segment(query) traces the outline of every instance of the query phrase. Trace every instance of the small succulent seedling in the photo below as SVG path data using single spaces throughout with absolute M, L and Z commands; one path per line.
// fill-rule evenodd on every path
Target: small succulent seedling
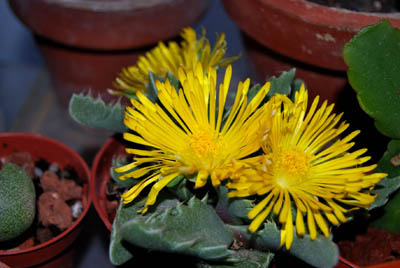
M 17 237 L 30 227 L 35 217 L 35 203 L 36 195 L 34 185 L 28 173 L 22 168 L 12 163 L 8 163 L 0 170 L 0 242 L 10 240 Z

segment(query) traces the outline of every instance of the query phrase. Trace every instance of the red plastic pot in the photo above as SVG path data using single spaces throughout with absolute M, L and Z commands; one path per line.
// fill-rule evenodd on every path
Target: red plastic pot
M 97 153 L 92 166 L 91 174 L 91 178 L 90 191 L 93 198 L 93 203 L 98 214 L 108 230 L 111 231 L 113 219 L 109 218 L 107 207 L 107 203 L 108 201 L 106 192 L 107 188 L 107 184 L 111 179 L 110 174 L 110 170 L 112 166 L 112 160 L 117 157 L 120 157 L 126 155 L 125 150 L 125 146 L 122 140 L 121 135 L 115 135 L 117 136 L 110 137 Z
M 82 198 L 83 212 L 73 225 L 59 235 L 46 242 L 24 250 L 6 251 L 0 250 L 0 261 L 11 267 L 28 267 L 46 263 L 44 267 L 65 267 L 65 258 L 62 262 L 56 258 L 65 256 L 69 257 L 73 255 L 68 247 L 76 240 L 83 226 L 84 220 L 91 204 L 91 196 L 89 192 L 89 184 L 90 172 L 86 163 L 80 156 L 80 155 L 65 145 L 55 140 L 45 137 L 37 135 L 24 133 L 0 133 L 0 157 L 8 155 L 15 152 L 29 152 L 35 161 L 43 159 L 50 163 L 54 162 L 58 163 L 61 169 L 67 167 L 72 167 L 81 179 L 86 179 L 88 183 L 84 185 Z
M 152 45 L 162 40 L 166 40 L 177 36 L 183 28 L 193 24 L 204 14 L 212 0 L 156 0 L 152 1 L 142 0 L 9 0 L 10 6 L 19 19 L 38 36 L 38 45 L 48 67 L 54 87 L 63 106 L 67 106 L 70 97 L 72 93 L 90 89 L 95 94 L 104 93 L 106 89 L 112 87 L 112 82 L 123 67 L 135 64 L 138 56 L 144 52 L 141 48 Z M 109 98 L 108 94 L 103 94 Z
M 354 264 L 347 260 L 343 258 L 340 258 L 339 263 L 335 268 L 399 268 L 400 266 L 400 260 L 384 262 L 385 263 L 374 264 L 376 265 L 361 266 Z
M 245 34 L 245 45 L 249 58 L 253 63 L 259 78 L 264 80 L 273 75 L 277 76 L 283 71 L 296 67 L 297 71 L 297 77 L 303 79 L 308 86 L 311 96 L 319 95 L 336 103 L 347 82 L 346 72 L 347 68 L 342 58 L 342 50 L 345 44 L 364 26 L 374 24 L 384 18 L 389 20 L 393 26 L 400 27 L 400 18 L 399 13 L 385 14 L 356 12 L 338 8 L 332 8 L 302 0 L 283 1 L 279 0 L 250 0 L 244 5 L 242 0 L 222 0 L 225 9 L 239 27 Z

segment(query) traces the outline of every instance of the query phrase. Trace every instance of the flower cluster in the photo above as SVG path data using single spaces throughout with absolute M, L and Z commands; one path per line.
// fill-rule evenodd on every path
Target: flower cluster
M 205 31 L 204 29 L 202 35 L 198 40 L 195 31 L 191 28 L 184 28 L 181 34 L 183 41 L 179 44 L 174 41 L 169 42 L 167 47 L 162 41 L 154 48 L 148 52 L 144 56 L 140 56 L 136 65 L 129 66 L 122 69 L 114 84 L 116 90 L 109 90 L 112 95 L 121 95 L 125 94 L 130 96 L 138 91 L 146 92 L 146 87 L 149 82 L 149 71 L 162 78 L 168 71 L 177 77 L 179 68 L 190 69 L 194 69 L 197 63 L 200 62 L 204 70 L 208 70 L 209 66 L 217 69 L 221 67 L 225 67 L 239 58 L 239 56 L 227 58 L 224 58 L 227 47 L 224 34 L 219 35 L 216 43 L 212 50 L 208 39 L 205 36 Z
M 347 212 L 360 208 L 367 208 L 376 198 L 370 193 L 373 188 L 386 174 L 372 172 L 377 165 L 360 166 L 371 158 L 364 156 L 366 149 L 349 152 L 358 131 L 344 134 L 349 125 L 341 120 L 341 115 L 333 114 L 333 105 L 328 105 L 326 101 L 318 108 L 318 96 L 308 105 L 308 94 L 304 86 L 296 93 L 293 100 L 279 93 L 268 100 L 269 83 L 264 84 L 253 98 L 249 96 L 250 79 L 239 82 L 232 105 L 228 108 L 227 99 L 233 67 L 227 66 L 222 83 L 217 87 L 217 69 L 228 61 L 222 60 L 224 47 L 222 34 L 213 52 L 205 38 L 195 42 L 195 33 L 190 29 L 186 29 L 183 34 L 182 48 L 171 42 L 168 49 L 162 44 L 150 52 L 131 70 L 127 69 L 118 82 L 122 88 L 136 90 L 136 99 L 131 99 L 132 107 L 127 107 L 124 124 L 133 132 L 124 133 L 124 138 L 139 146 L 125 150 L 134 156 L 133 162 L 115 170 L 124 173 L 121 179 L 133 178 L 141 181 L 122 195 L 124 203 L 132 202 L 147 186 L 152 185 L 142 213 L 146 212 L 150 206 L 155 204 L 158 193 L 172 181 L 182 175 L 193 181 L 194 188 L 202 188 L 209 182 L 216 188 L 223 182 L 230 190 L 228 197 L 233 198 L 249 198 L 257 201 L 247 215 L 252 221 L 248 229 L 255 233 L 265 221 L 275 216 L 281 228 L 281 245 L 290 249 L 295 231 L 300 236 L 307 234 L 314 240 L 319 232 L 326 236 L 330 235 L 330 225 L 338 225 L 348 219 Z M 164 82 L 156 81 L 158 99 L 155 103 L 148 99 L 144 90 L 146 69 L 159 74 L 170 71 L 178 78 L 180 85 L 177 89 L 167 78 Z M 165 60 L 165 65 L 154 65 Z

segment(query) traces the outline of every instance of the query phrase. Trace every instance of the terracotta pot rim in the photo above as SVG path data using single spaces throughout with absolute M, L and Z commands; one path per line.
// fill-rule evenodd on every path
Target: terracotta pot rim
M 284 11 L 294 17 L 299 17 L 303 20 L 307 21 L 312 24 L 323 25 L 356 31 L 365 26 L 362 22 L 369 19 L 371 20 L 371 24 L 375 23 L 377 18 L 392 20 L 400 20 L 400 12 L 390 13 L 379 13 L 359 12 L 341 8 L 329 7 L 319 4 L 307 1 L 308 0 L 293 0 L 289 1 L 273 0 L 256 0 L 265 5 L 270 6 L 276 9 Z M 345 17 L 345 19 L 337 20 L 337 16 Z
M 99 151 L 97 152 L 94 160 L 93 163 L 90 175 L 90 181 L 92 182 L 90 185 L 90 191 L 91 195 L 93 198 L 93 204 L 97 213 L 106 227 L 109 231 L 112 231 L 112 224 L 108 218 L 104 213 L 100 206 L 96 191 L 95 182 L 96 174 L 100 164 L 101 160 L 104 155 L 105 151 L 109 148 L 110 144 L 114 143 L 116 140 L 114 136 L 110 136 L 106 141 L 101 147 Z
M 17 255 L 36 251 L 50 246 L 63 238 L 73 231 L 82 221 L 88 212 L 91 206 L 92 200 L 90 190 L 88 190 L 88 194 L 87 203 L 84 209 L 78 219 L 67 229 L 57 236 L 48 241 L 23 250 L 0 251 L 0 255 L 6 256 Z M 13 132 L 7 132 L 3 133 L 0 133 L 0 138 L 7 138 L 11 137 L 22 138 L 31 137 L 62 148 L 63 151 L 67 151 L 73 155 L 83 167 L 87 176 L 87 182 L 89 189 L 91 184 L 90 175 L 89 177 L 90 171 L 86 162 L 79 154 L 66 145 L 54 139 L 44 136 L 36 134 L 29 133 Z
M 57 5 L 68 8 L 87 10 L 95 12 L 102 12 L 125 11 L 131 11 L 148 8 L 151 8 L 158 5 L 168 4 L 176 0 L 115 0 L 111 1 L 93 0 L 84 0 L 86 1 L 78 0 L 42 0 L 49 4 Z

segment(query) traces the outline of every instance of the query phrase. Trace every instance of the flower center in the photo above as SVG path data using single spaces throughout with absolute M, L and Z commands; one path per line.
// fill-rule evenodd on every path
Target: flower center
M 192 134 L 191 137 L 190 143 L 189 145 L 195 155 L 199 158 L 211 157 L 213 158 L 220 154 L 221 151 L 225 148 L 225 144 L 223 140 L 217 135 L 214 132 L 201 130 Z
M 310 156 L 306 153 L 298 149 L 283 149 L 282 151 L 274 155 L 273 160 L 273 165 L 274 175 L 276 179 L 278 184 L 283 187 L 288 187 L 296 185 L 301 183 L 308 178 L 307 177 L 310 165 Z

